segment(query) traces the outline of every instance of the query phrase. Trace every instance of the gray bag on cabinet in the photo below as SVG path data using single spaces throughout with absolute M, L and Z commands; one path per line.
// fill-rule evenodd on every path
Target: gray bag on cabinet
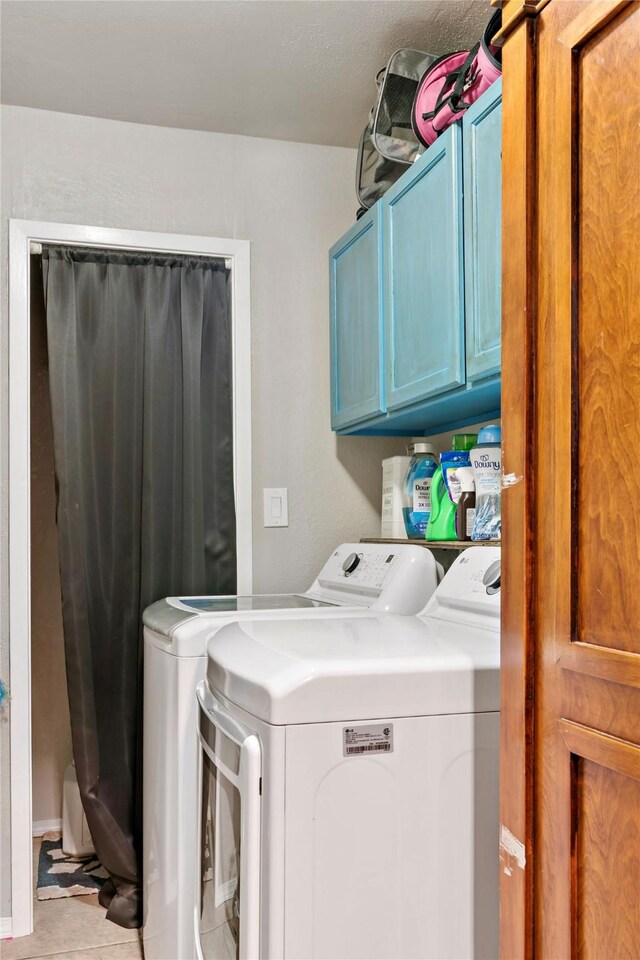
M 356 167 L 356 194 L 362 209 L 360 214 L 371 207 L 399 178 L 414 161 L 423 148 L 416 138 L 412 128 L 411 115 L 415 94 L 424 72 L 437 59 L 433 55 L 404 47 L 392 54 L 386 67 L 377 74 L 378 97 L 360 141 Z

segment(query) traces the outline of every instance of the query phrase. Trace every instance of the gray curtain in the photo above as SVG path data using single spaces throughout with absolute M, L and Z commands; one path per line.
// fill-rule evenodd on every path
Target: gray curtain
M 110 875 L 100 895 L 109 919 L 127 928 L 141 925 L 141 773 L 142 667 L 141 614 L 145 606 L 166 595 L 236 592 L 236 569 L 230 364 L 230 277 L 222 260 L 51 247 L 43 252 L 51 396 L 58 500 L 57 515 L 66 661 L 74 756 L 83 804 L 99 858 Z

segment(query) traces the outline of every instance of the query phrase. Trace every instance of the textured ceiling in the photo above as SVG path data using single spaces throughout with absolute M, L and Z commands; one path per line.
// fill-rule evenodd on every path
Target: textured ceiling
M 437 54 L 472 44 L 491 13 L 487 0 L 197 0 L 4 0 L 0 6 L 2 35 L 1 92 L 3 103 L 151 124 L 355 147 L 375 93 L 374 75 L 396 48 L 409 45 Z

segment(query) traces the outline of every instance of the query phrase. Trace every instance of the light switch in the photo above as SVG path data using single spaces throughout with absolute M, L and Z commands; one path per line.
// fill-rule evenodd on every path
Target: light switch
M 264 527 L 281 527 L 288 526 L 288 493 L 287 488 L 263 488 L 264 508 Z

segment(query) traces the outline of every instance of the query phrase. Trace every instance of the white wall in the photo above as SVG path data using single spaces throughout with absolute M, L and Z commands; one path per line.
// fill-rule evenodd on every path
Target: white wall
M 328 303 L 327 247 L 353 222 L 356 205 L 353 190 L 355 150 L 137 125 L 14 107 L 2 107 L 2 249 L 0 351 L 1 500 L 0 675 L 7 677 L 7 259 L 8 217 L 248 239 L 252 244 L 254 585 L 257 592 L 304 588 L 337 541 L 378 533 L 381 461 L 383 457 L 404 451 L 404 441 L 361 438 L 335 438 L 329 427 Z M 8 723 L 0 721 L 2 811 L 0 917 L 8 915 L 7 855 Z M 288 486 L 290 526 L 286 529 L 262 528 L 262 487 Z

